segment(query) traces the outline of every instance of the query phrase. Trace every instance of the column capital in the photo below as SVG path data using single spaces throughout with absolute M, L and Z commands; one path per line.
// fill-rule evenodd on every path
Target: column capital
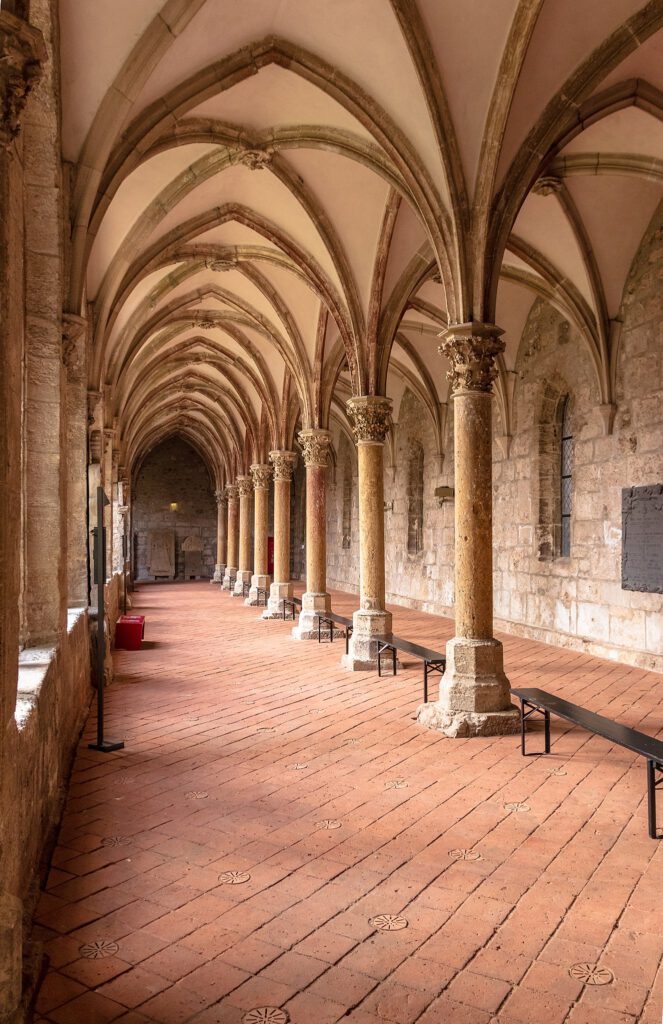
M 254 489 L 268 490 L 272 475 L 272 466 L 265 464 L 253 464 L 250 468 Z
M 350 398 L 346 403 L 346 409 L 353 428 L 355 443 L 384 444 L 391 422 L 392 400 L 383 396 L 363 396 Z
M 226 490 L 222 489 L 218 489 L 214 491 L 216 503 L 218 508 L 221 508 L 227 504 L 227 497 Z
M 291 482 L 298 455 L 294 452 L 285 450 L 275 450 L 269 452 L 269 459 L 274 468 L 274 480 Z
M 236 484 L 238 492 L 240 498 L 249 496 L 252 492 L 253 488 L 253 479 L 249 476 L 239 476 L 236 480 Z
M 505 344 L 501 337 L 503 331 L 492 324 L 472 322 L 466 324 L 452 325 L 438 336 L 444 339 L 438 349 L 439 353 L 447 356 L 451 363 L 451 368 L 447 374 L 453 395 L 466 392 L 491 393 L 492 383 L 497 376 L 496 357 L 504 351 Z
M 328 459 L 328 455 L 331 445 L 332 436 L 330 431 L 322 429 L 307 429 L 299 432 L 298 437 L 302 446 L 304 462 L 306 466 L 319 466 L 326 467 Z
M 41 76 L 43 63 L 47 58 L 46 48 L 41 32 L 21 19 L 14 16 L 5 10 L 0 10 L 0 148 L 8 148 L 20 130 L 20 120 L 28 94 Z
M 236 502 L 238 499 L 238 495 L 239 493 L 237 484 L 226 485 L 225 492 L 226 498 L 228 502 Z

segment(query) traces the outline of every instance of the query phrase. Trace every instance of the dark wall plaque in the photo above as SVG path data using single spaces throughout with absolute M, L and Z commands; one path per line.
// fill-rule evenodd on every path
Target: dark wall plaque
M 663 484 L 622 489 L 622 589 L 654 593 L 663 593 Z

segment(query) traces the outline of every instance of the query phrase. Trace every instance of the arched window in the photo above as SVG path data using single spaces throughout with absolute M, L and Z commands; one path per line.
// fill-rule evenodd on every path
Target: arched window
M 345 458 L 343 482 L 342 503 L 342 548 L 347 549 L 351 548 L 352 518 L 352 464 L 349 450 Z
M 408 504 L 407 529 L 407 549 L 409 554 L 417 554 L 423 549 L 423 498 L 424 476 L 424 453 L 422 445 L 416 441 L 411 443 L 408 464 L 408 488 L 407 492 Z
M 559 553 L 561 557 L 570 557 L 571 549 L 572 480 L 573 460 L 573 441 L 570 412 L 570 401 L 568 395 L 564 400 L 561 419 L 560 483 L 560 504 L 561 524 Z

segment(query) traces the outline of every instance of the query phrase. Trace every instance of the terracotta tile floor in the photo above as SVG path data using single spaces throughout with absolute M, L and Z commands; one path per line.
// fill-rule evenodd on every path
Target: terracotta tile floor
M 147 641 L 142 652 L 117 652 L 118 683 L 107 692 L 107 737 L 125 739 L 125 751 L 105 756 L 86 749 L 95 729 L 92 715 L 75 763 L 64 822 L 37 918 L 51 966 L 39 995 L 35 1020 L 69 1024 L 184 1024 L 236 1024 L 247 1022 L 441 1024 L 558 1024 L 660 1024 L 663 999 L 663 845 L 647 838 L 644 763 L 618 748 L 554 720 L 551 756 L 522 759 L 517 738 L 449 740 L 419 728 L 412 719 L 421 695 L 421 667 L 413 662 L 395 678 L 348 673 L 338 666 L 343 643 L 296 642 L 287 623 L 257 621 L 257 612 L 208 584 L 144 586 L 134 603 L 147 617 Z M 513 684 L 545 686 L 654 733 L 663 729 L 661 676 L 516 638 L 504 637 L 506 668 Z M 450 621 L 394 607 L 394 631 L 438 645 L 452 633 Z M 585 984 L 571 969 L 578 964 L 599 964 L 601 985 Z M 334 607 L 350 613 L 355 598 L 335 593 Z M 396 927 L 376 930 L 382 914 Z M 262 1006 L 286 1012 L 253 1013 Z

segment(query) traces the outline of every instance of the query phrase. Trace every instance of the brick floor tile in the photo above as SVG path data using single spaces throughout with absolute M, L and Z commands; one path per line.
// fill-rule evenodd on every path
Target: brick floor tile
M 134 595 L 136 610 L 144 603 L 155 645 L 138 653 L 115 651 L 116 683 L 107 693 L 108 721 L 116 721 L 128 745 L 118 758 L 105 759 L 85 748 L 95 726 L 93 711 L 81 740 L 46 894 L 41 896 L 34 934 L 51 959 L 41 996 L 49 1024 L 93 1024 L 112 1013 L 127 1024 L 240 1024 L 245 1011 L 259 1005 L 287 1005 L 293 1024 L 323 1024 L 327 1021 L 483 1024 L 493 1015 L 495 1024 L 606 1024 L 661 1024 L 663 931 L 656 901 L 663 886 L 663 863 L 643 828 L 642 770 L 636 759 L 558 721 L 553 724 L 553 753 L 547 758 L 523 759 L 513 736 L 452 741 L 419 727 L 412 719 L 420 698 L 421 666 L 407 662 L 396 677 L 347 673 L 339 667 L 337 646 L 294 643 L 289 624 L 257 621 L 255 612 L 206 584 L 140 587 Z M 500 635 L 512 685 L 538 685 L 543 671 L 560 693 L 610 715 L 618 706 L 633 725 L 655 732 L 660 714 L 660 677 L 519 638 Z M 393 609 L 396 631 L 423 642 L 452 636 L 453 623 L 408 609 Z M 614 970 L 615 982 L 600 989 L 579 988 L 568 968 L 578 962 L 602 963 Z M 79 955 L 81 944 L 102 938 L 119 941 L 117 956 L 89 961 Z M 403 913 L 409 924 L 403 931 L 379 932 L 368 921 L 379 913 Z M 342 613 L 352 613 L 357 598 L 335 592 L 332 603 Z M 220 873 L 245 870 L 250 880 L 223 886 Z M 530 811 L 508 813 L 505 804 L 521 799 Z M 323 819 L 340 820 L 340 829 L 317 828 Z
M 446 994 L 453 1000 L 494 1014 L 498 1012 L 500 1006 L 511 991 L 511 987 L 508 983 L 482 975 L 474 973 L 469 970 L 463 970 L 449 984 Z
M 85 986 L 72 979 L 52 970 L 44 980 L 38 995 L 36 1006 L 37 1011 L 45 1014 L 59 1006 L 70 1001 L 85 991 Z
M 63 1006 L 49 1012 L 49 1018 L 58 1024 L 107 1024 L 126 1012 L 126 1007 L 95 992 L 86 992 Z

